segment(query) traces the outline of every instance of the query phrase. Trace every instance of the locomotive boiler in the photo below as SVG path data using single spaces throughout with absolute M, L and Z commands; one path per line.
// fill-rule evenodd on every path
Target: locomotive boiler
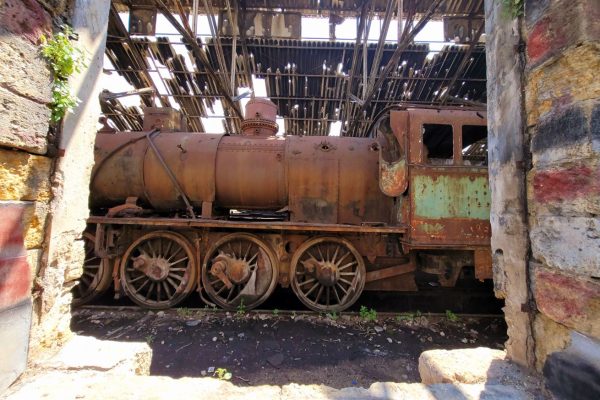
M 276 286 L 290 287 L 302 303 L 315 311 L 341 311 L 351 306 L 364 290 L 417 290 L 421 280 L 452 287 L 461 275 L 471 274 L 478 279 L 491 279 L 489 199 L 485 158 L 480 150 L 485 137 L 485 116 L 479 112 L 459 110 L 409 109 L 392 111 L 372 138 L 317 136 L 277 136 L 276 106 L 268 100 L 252 99 L 248 104 L 239 136 L 173 131 L 164 119 L 147 119 L 144 132 L 118 132 L 105 128 L 97 134 L 95 149 L 96 162 L 91 179 L 91 204 L 94 235 L 86 234 L 97 258 L 89 267 L 94 280 L 82 280 L 74 293 L 78 302 L 88 301 L 110 285 L 107 275 L 113 276 L 117 294 L 122 292 L 144 308 L 168 308 L 176 305 L 196 289 L 205 300 L 226 309 L 257 307 L 270 296 Z

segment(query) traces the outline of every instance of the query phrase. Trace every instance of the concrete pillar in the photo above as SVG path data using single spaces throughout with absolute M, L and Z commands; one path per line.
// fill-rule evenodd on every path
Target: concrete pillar
M 86 219 L 89 214 L 88 204 L 90 175 L 93 164 L 93 149 L 98 118 L 100 114 L 98 98 L 101 89 L 99 85 L 102 71 L 110 2 L 109 0 L 76 0 L 73 9 L 72 23 L 74 31 L 80 36 L 76 44 L 85 52 L 87 60 L 87 69 L 71 79 L 71 87 L 81 102 L 72 114 L 67 114 L 58 143 L 59 155 L 52 181 L 53 191 L 53 199 L 50 206 L 49 219 L 50 228 L 47 232 L 47 247 L 45 253 L 46 260 L 38 276 L 37 282 L 39 293 L 35 309 L 31 343 L 31 355 L 35 356 L 36 352 L 62 343 L 69 336 L 71 289 L 77 278 L 81 275 L 84 256 L 84 247 L 81 235 L 86 226 Z
M 532 320 L 530 314 L 530 304 L 528 268 L 529 239 L 528 235 L 525 173 L 528 143 L 525 134 L 522 83 L 524 68 L 524 56 L 520 48 L 521 37 L 519 21 L 507 16 L 500 0 L 487 0 L 485 4 L 487 81 L 489 170 L 492 201 L 491 206 L 492 246 L 494 281 L 496 296 L 505 299 L 504 313 L 508 328 L 508 339 L 506 347 L 509 358 L 525 366 L 533 366 Z

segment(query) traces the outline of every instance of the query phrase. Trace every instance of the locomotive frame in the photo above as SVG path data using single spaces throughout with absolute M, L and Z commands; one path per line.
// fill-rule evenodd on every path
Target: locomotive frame
M 96 227 L 94 242 L 96 254 L 102 258 L 101 268 L 112 273 L 116 293 L 123 292 L 139 305 L 148 308 L 168 308 L 174 306 L 194 290 L 207 294 L 211 302 L 230 311 L 242 306 L 248 309 L 259 306 L 278 285 L 291 288 L 304 305 L 319 312 L 341 311 L 351 306 L 364 290 L 413 291 L 418 289 L 415 278 L 419 274 L 436 279 L 441 286 L 454 286 L 465 266 L 473 267 L 474 277 L 480 280 L 491 279 L 491 264 L 489 210 L 490 202 L 487 167 L 464 155 L 465 148 L 479 145 L 485 131 L 485 113 L 477 111 L 441 109 L 403 109 L 390 112 L 389 125 L 383 124 L 379 136 L 373 139 L 323 137 L 304 146 L 314 152 L 317 165 L 304 164 L 311 176 L 333 163 L 317 155 L 368 145 L 378 172 L 372 178 L 387 204 L 383 211 L 391 214 L 389 220 L 348 223 L 341 217 L 329 218 L 319 209 L 298 206 L 292 193 L 282 215 L 292 209 L 295 215 L 284 220 L 273 220 L 274 214 L 243 212 L 237 220 L 223 219 L 211 202 L 202 202 L 200 218 L 193 214 L 185 216 L 168 217 L 139 206 L 135 197 L 101 215 L 90 216 L 88 222 Z M 346 196 L 339 203 L 340 182 L 321 182 L 329 188 L 320 190 L 328 204 L 343 208 Z M 86 288 L 98 295 L 110 285 L 100 279 Z M 183 190 L 172 180 L 172 190 L 179 190 L 181 204 L 190 205 Z M 253 129 L 272 128 L 255 118 L 249 126 Z M 168 162 L 157 155 L 170 179 Z M 306 176 L 286 176 L 290 180 L 304 180 Z M 296 137 L 292 143 L 302 144 L 303 138 Z M 370 205 L 361 204 L 362 216 Z M 172 136 L 172 147 L 176 147 L 177 137 Z M 145 137 L 152 143 L 152 137 L 146 132 Z

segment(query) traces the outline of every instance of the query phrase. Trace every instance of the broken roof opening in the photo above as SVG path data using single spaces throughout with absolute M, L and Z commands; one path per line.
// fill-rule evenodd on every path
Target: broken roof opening
M 485 101 L 485 53 L 479 41 L 483 19 L 474 11 L 483 4 L 474 4 L 468 11 L 477 18 L 468 19 L 471 28 L 467 44 L 448 42 L 451 38 L 441 12 L 426 14 L 429 9 L 402 13 L 379 10 L 377 1 L 354 12 L 335 13 L 334 8 L 300 15 L 297 8 L 283 6 L 277 14 L 274 8 L 252 8 L 253 2 L 246 2 L 246 10 L 239 11 L 242 22 L 237 25 L 228 22 L 238 18 L 234 12 L 219 6 L 220 2 L 201 2 L 195 19 L 191 11 L 191 2 L 169 2 L 145 23 L 135 19 L 130 25 L 129 3 L 114 1 L 109 26 L 105 66 L 104 88 L 113 93 L 150 88 L 148 92 L 102 101 L 103 113 L 121 130 L 135 130 L 141 128 L 142 106 L 165 106 L 180 110 L 187 117 L 189 129 L 194 131 L 235 134 L 250 91 L 254 97 L 267 97 L 277 104 L 280 121 L 279 134 L 364 136 L 373 118 L 388 107 L 400 103 L 415 106 L 481 106 Z M 196 37 L 197 48 L 190 44 L 191 37 Z M 461 15 L 456 7 L 450 15 Z

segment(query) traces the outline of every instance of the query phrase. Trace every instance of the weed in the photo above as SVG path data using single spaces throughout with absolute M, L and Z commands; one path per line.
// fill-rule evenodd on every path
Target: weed
M 396 321 L 400 322 L 401 321 L 414 321 L 415 317 L 415 313 L 411 313 L 407 312 L 408 313 L 402 313 L 398 315 L 395 317 Z
M 244 299 L 242 298 L 239 305 L 238 305 L 236 313 L 238 316 L 242 316 L 246 314 L 246 308 L 244 304 Z
M 279 311 L 276 307 L 272 312 L 274 316 L 278 316 L 279 312 Z
M 79 100 L 71 91 L 68 80 L 73 74 L 81 72 L 86 66 L 84 52 L 80 49 L 74 46 L 70 39 L 75 35 L 71 28 L 67 26 L 63 26 L 63 31 L 56 34 L 48 39 L 43 34 L 40 39 L 41 43 L 41 52 L 44 57 L 49 63 L 53 73 L 51 115 L 51 121 L 57 123 L 62 119 L 67 112 L 71 112 L 75 106 L 79 103 Z
M 339 316 L 334 310 L 333 312 L 327 313 L 326 312 L 326 317 L 334 321 L 338 319 L 339 317 Z
M 365 306 L 361 306 L 359 312 L 360 318 L 366 321 L 373 321 L 377 320 L 377 313 L 373 308 L 369 309 Z
M 177 315 L 180 317 L 184 318 L 191 317 L 193 313 L 192 310 L 189 309 L 184 307 L 185 308 L 178 308 L 177 311 Z
M 146 336 L 145 339 L 148 345 L 151 345 L 153 343 L 154 339 L 155 339 L 153 335 L 150 334 Z
M 225 368 L 217 368 L 215 371 L 213 376 L 216 376 L 218 379 L 223 380 L 231 380 L 232 376 L 232 373 L 230 372 Z
M 458 321 L 459 317 L 454 313 L 450 310 L 446 310 L 445 315 L 446 313 L 446 317 L 449 321 L 454 322 Z

